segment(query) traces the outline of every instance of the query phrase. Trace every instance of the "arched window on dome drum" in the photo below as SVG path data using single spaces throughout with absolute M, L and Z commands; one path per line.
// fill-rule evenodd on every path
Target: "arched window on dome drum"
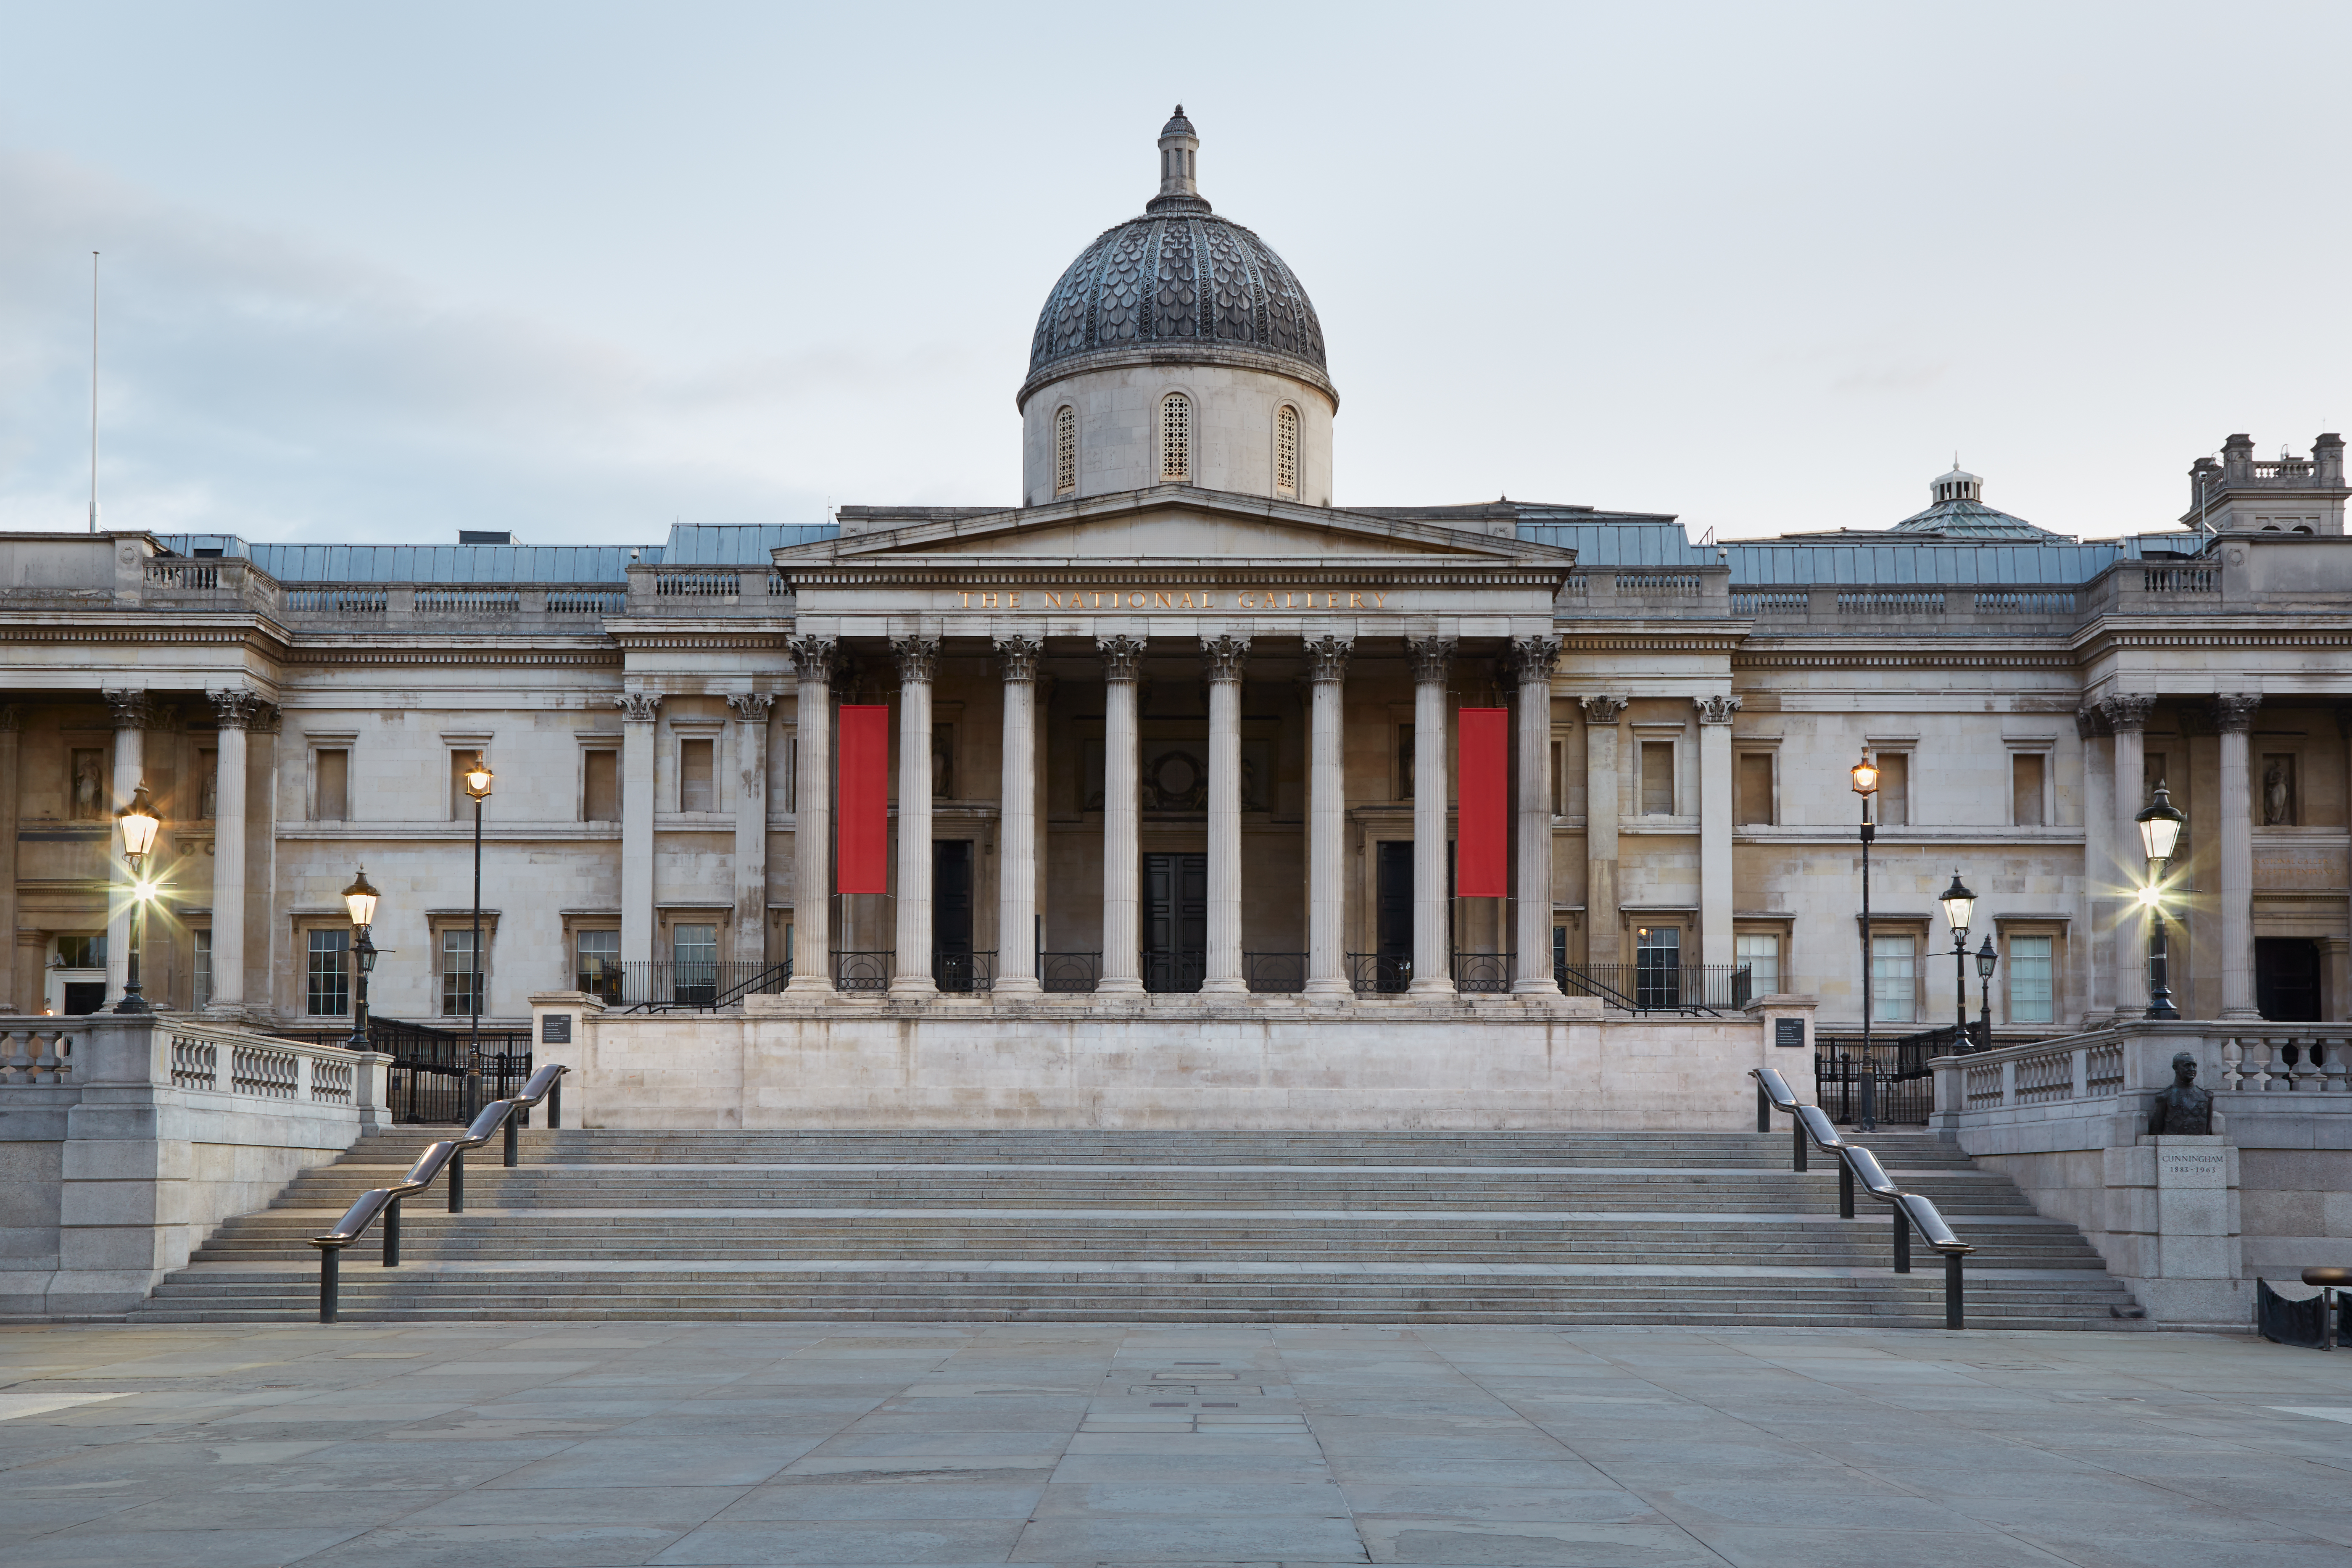
M 1160 450 L 1162 481 L 1184 482 L 1190 479 L 1190 399 L 1181 393 L 1171 393 L 1163 397 L 1161 407 Z
M 1055 496 L 1059 497 L 1075 495 L 1077 467 L 1077 431 L 1075 409 L 1067 405 L 1058 409 L 1055 418 Z
M 1297 490 L 1299 420 L 1296 407 L 1285 404 L 1277 409 L 1275 456 L 1275 484 L 1277 495 L 1296 497 Z

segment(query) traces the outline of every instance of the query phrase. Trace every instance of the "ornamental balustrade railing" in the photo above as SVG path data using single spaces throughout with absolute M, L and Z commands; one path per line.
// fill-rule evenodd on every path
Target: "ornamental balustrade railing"
M 2312 1095 L 2314 1106 L 2352 1106 L 2352 1026 L 2266 1024 L 2242 1029 L 2217 1023 L 2136 1021 L 2120 1026 L 1934 1060 L 1936 1126 L 1952 1126 L 1969 1117 L 2037 1118 L 2089 1113 L 2139 1113 L 2140 1107 L 2116 1103 L 2137 1100 L 2146 1103 L 2174 1082 L 2173 1058 L 2184 1051 L 2199 1063 L 2198 1084 L 2220 1095 Z
M 95 1015 L 71 1022 L 33 1023 L 0 1030 L 0 1091 L 139 1088 L 204 1096 L 213 1109 L 259 1109 L 273 1106 L 331 1115 L 368 1112 L 367 1120 L 380 1121 L 386 1104 L 388 1057 L 163 1015 L 143 1016 Z

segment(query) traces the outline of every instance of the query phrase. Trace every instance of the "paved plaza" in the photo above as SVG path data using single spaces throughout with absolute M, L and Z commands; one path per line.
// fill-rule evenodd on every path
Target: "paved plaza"
M 452 1326 L 23 1327 L 0 1331 L 0 1568 L 41 1564 L 390 1568 L 396 1564 L 1339 1563 L 1717 1565 L 1781 1568 L 2260 1563 L 2273 1568 L 2352 1564 L 2352 1359 L 2229 1337 L 2158 1333 L 1242 1328 L 464 1324 Z

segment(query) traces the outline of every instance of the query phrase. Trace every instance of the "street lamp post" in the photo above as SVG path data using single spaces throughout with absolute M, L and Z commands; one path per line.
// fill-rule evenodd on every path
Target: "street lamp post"
M 1968 1038 L 1965 1001 L 1965 986 L 1968 955 L 1966 941 L 1977 896 L 1964 885 L 1957 868 L 1952 883 L 1938 899 L 1953 934 L 1956 968 L 1956 1004 L 1958 1026 L 1954 1047 L 1956 1054 L 1966 1050 Z
M 364 1052 L 370 1048 L 367 994 L 368 980 L 378 953 L 372 941 L 372 924 L 380 895 L 367 880 L 362 865 L 353 882 L 341 892 L 353 927 L 352 955 L 355 982 L 352 1032 L 346 1043 L 349 1049 Z
M 494 779 L 483 754 L 477 752 L 473 766 L 463 774 L 464 790 L 475 803 L 473 891 L 469 997 L 470 1039 L 464 1089 L 463 1120 L 469 1123 L 481 1104 L 481 1063 L 479 1021 L 484 970 L 480 941 L 481 860 L 483 803 L 491 795 Z
M 2186 817 L 2171 805 L 2166 784 L 2157 784 L 2150 805 L 2136 815 L 2148 870 L 2147 881 L 2138 893 L 2139 901 L 2150 911 L 2149 958 L 2150 999 L 2144 1016 L 2152 1019 L 2179 1019 L 2168 984 L 2168 949 L 2167 927 L 2161 901 L 2161 888 L 2168 862 L 2173 858 Z
M 143 908 L 153 889 L 144 877 L 144 866 L 154 844 L 161 824 L 143 782 L 137 786 L 130 802 L 116 814 L 121 833 L 123 855 L 131 873 L 132 899 L 128 928 L 128 950 L 125 994 L 112 1011 L 121 1014 L 145 1014 L 153 1011 L 142 995 L 140 973 L 140 948 L 143 932 Z
M 1988 932 L 1975 956 L 1976 965 L 1980 980 L 1980 1021 L 1983 1030 L 1982 1049 L 1991 1049 L 1990 999 L 1990 984 L 1999 960 L 1992 933 Z
M 1879 770 L 1865 750 L 1851 770 L 1852 788 L 1860 798 L 1862 999 L 1863 1006 L 1863 1062 L 1864 1070 L 1858 1127 L 1862 1131 L 1874 1131 L 1874 1099 L 1875 1069 L 1872 1037 L 1874 981 L 1871 936 L 1869 854 L 1875 829 L 1871 817 L 1871 800 L 1878 786 Z

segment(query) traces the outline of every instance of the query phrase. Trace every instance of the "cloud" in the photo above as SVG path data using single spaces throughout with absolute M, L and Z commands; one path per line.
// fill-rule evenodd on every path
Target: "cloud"
M 509 527 L 535 542 L 656 538 L 670 521 L 808 521 L 820 520 L 830 472 L 891 473 L 891 434 L 865 413 L 892 388 L 952 379 L 952 349 L 875 354 L 846 344 L 699 363 L 663 363 L 607 338 L 517 310 L 456 305 L 388 269 L 172 204 L 87 165 L 0 149 L 0 527 L 80 527 L 87 480 L 89 252 L 103 251 L 100 485 L 108 526 L 238 532 L 263 539 L 431 540 L 459 527 Z

